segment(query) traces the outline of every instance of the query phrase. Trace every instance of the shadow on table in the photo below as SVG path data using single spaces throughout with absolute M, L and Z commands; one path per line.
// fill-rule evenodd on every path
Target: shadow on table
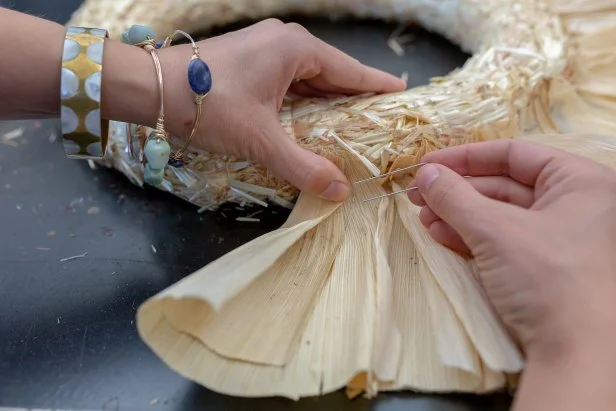
M 407 393 L 384 393 L 372 400 L 361 398 L 350 401 L 343 392 L 336 392 L 316 398 L 305 398 L 296 402 L 279 398 L 273 398 L 251 399 L 230 397 L 214 393 L 194 384 L 184 394 L 176 409 L 181 410 L 195 409 L 201 407 L 206 410 L 209 405 L 215 405 L 229 410 L 264 411 L 279 411 L 292 409 L 294 411 L 314 411 L 315 409 L 345 411 L 474 411 L 478 410 L 495 411 L 505 411 L 509 409 L 511 404 L 511 397 L 504 394 L 486 396 L 462 395 L 447 395 L 437 396 Z

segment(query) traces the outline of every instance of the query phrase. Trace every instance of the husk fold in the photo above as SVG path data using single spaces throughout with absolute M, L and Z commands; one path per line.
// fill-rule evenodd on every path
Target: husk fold
M 418 223 L 417 209 L 403 195 L 363 204 L 360 200 L 396 189 L 403 182 L 387 180 L 356 186 L 351 199 L 340 206 L 304 195 L 259 166 L 192 148 L 186 168 L 168 170 L 162 189 L 201 207 L 213 209 L 226 201 L 261 203 L 268 200 L 289 206 L 298 199 L 286 225 L 235 250 L 146 301 L 138 310 L 137 323 L 141 338 L 176 372 L 217 392 L 244 396 L 283 396 L 294 399 L 330 392 L 346 386 L 348 395 L 407 389 L 431 392 L 488 392 L 503 388 L 524 368 L 523 356 L 495 316 L 473 272 L 472 263 L 435 243 Z M 113 37 L 133 23 L 150 23 L 159 33 L 181 28 L 192 33 L 245 18 L 261 18 L 296 13 L 337 13 L 407 22 L 413 20 L 441 34 L 473 55 L 463 67 L 420 87 L 394 94 L 329 100 L 286 100 L 280 115 L 281 124 L 299 145 L 344 160 L 343 168 L 351 181 L 417 163 L 424 153 L 453 145 L 499 138 L 521 138 L 562 149 L 616 168 L 616 95 L 616 2 L 605 0 L 211 0 L 157 1 L 156 6 L 145 0 L 87 0 L 69 24 L 109 28 Z M 122 124 L 116 122 L 108 162 L 138 185 L 144 184 L 141 166 L 128 158 Z

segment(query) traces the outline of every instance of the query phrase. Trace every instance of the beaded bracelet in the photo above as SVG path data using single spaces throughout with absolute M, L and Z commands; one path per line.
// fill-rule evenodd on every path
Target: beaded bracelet
M 149 26 L 134 25 L 127 32 L 123 33 L 123 41 L 127 42 L 141 48 L 150 53 L 155 65 L 158 83 L 160 104 L 159 113 L 155 128 L 145 139 L 143 150 L 144 174 L 144 181 L 151 185 L 158 185 L 163 182 L 165 167 L 169 162 L 171 151 L 164 125 L 164 85 L 161 65 L 156 50 L 154 41 L 156 36 Z M 127 136 L 129 149 L 132 154 L 133 147 L 131 125 L 127 124 Z
M 104 42 L 108 37 L 108 31 L 101 29 L 77 27 L 69 27 L 66 32 L 63 51 L 61 74 L 61 123 L 65 155 L 70 158 L 101 160 L 106 154 L 108 139 L 109 122 L 101 118 L 101 85 Z
M 163 41 L 154 43 L 155 33 L 151 27 L 144 25 L 133 25 L 129 29 L 122 33 L 122 39 L 126 43 L 138 46 L 148 45 L 149 48 L 153 43 L 155 49 L 170 47 L 174 36 L 180 34 L 187 38 L 192 44 L 193 53 L 189 61 L 187 70 L 188 82 L 190 87 L 194 94 L 195 103 L 197 107 L 195 120 L 190 134 L 183 147 L 169 154 L 168 164 L 177 168 L 184 166 L 184 156 L 191 142 L 199 127 L 202 111 L 202 104 L 204 99 L 212 88 L 212 78 L 209 66 L 201 59 L 198 46 L 191 36 L 185 32 L 180 30 L 175 31 Z M 132 130 L 128 126 L 127 134 L 129 150 L 133 150 L 132 137 Z M 139 127 L 134 131 L 139 132 Z
M 170 164 L 175 167 L 182 167 L 184 163 L 183 157 L 199 127 L 202 111 L 202 104 L 204 99 L 212 88 L 212 78 L 210 68 L 200 57 L 199 48 L 192 37 L 187 33 L 181 30 L 176 30 L 169 36 L 165 40 L 162 44 L 159 43 L 160 47 L 169 47 L 175 35 L 180 34 L 187 38 L 192 43 L 193 54 L 189 61 L 187 70 L 188 80 L 189 84 L 194 95 L 195 103 L 197 107 L 195 120 L 190 134 L 185 144 L 182 148 L 171 155 Z

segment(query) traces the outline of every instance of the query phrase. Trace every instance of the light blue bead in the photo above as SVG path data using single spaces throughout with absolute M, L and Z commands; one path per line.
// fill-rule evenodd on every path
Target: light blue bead
M 128 42 L 133 45 L 140 43 L 148 39 L 148 38 L 153 39 L 155 38 L 155 32 L 153 28 L 149 26 L 145 25 L 134 25 L 129 28 L 128 33 Z
M 156 186 L 162 183 L 164 179 L 164 169 L 154 170 L 147 164 L 144 169 L 144 180 L 147 184 L 151 185 Z
M 122 42 L 128 44 L 129 44 L 128 31 L 123 31 L 121 36 L 122 38 Z
M 166 141 L 162 140 L 150 139 L 146 145 L 144 152 L 148 162 L 148 164 L 153 170 L 164 169 L 168 162 L 171 150 L 169 145 Z

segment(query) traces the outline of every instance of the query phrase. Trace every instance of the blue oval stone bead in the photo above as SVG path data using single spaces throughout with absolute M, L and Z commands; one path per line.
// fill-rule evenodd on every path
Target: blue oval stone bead
M 212 86 L 212 79 L 210 69 L 208 65 L 204 61 L 200 59 L 194 59 L 190 61 L 188 68 L 188 80 L 191 88 L 196 94 L 200 95 L 204 95 L 210 91 Z
M 159 49 L 163 46 L 164 42 L 164 40 L 159 40 L 159 41 L 155 43 L 155 49 Z

